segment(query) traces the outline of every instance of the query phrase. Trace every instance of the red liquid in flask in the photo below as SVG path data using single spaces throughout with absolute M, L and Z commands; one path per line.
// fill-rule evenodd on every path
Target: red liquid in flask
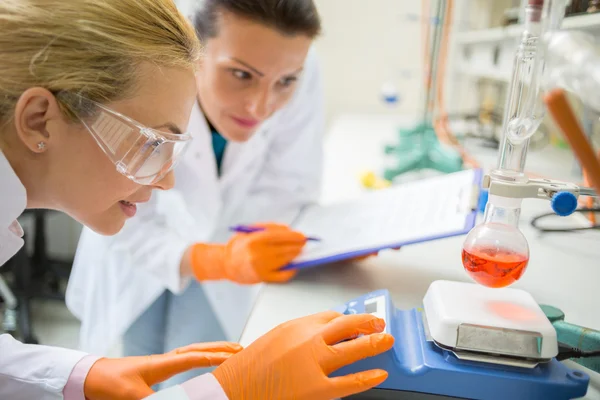
M 499 288 L 508 286 L 519 280 L 527 267 L 529 259 L 528 255 L 518 253 L 508 250 L 489 247 L 478 247 L 468 251 L 463 249 L 462 255 L 463 265 L 468 274 L 477 282 L 485 286 L 495 288 Z

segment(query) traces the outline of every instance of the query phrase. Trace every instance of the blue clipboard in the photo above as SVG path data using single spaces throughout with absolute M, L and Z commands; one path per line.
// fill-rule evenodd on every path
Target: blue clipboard
M 479 208 L 477 202 L 471 207 L 471 211 L 466 216 L 463 228 L 452 232 L 446 232 L 442 234 L 423 237 L 415 237 L 414 239 L 382 245 L 375 247 L 371 247 L 349 252 L 342 253 L 320 258 L 303 261 L 294 262 L 282 268 L 282 270 L 301 269 L 315 267 L 320 265 L 333 263 L 375 253 L 382 250 L 391 249 L 419 243 L 427 242 L 452 237 L 464 235 L 468 234 L 475 225 Z M 473 169 L 473 187 L 478 189 L 477 200 L 482 194 L 482 186 L 483 171 L 480 169 Z

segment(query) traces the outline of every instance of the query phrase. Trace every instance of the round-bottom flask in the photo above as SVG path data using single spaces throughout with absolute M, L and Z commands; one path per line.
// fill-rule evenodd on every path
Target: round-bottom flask
M 485 222 L 475 227 L 468 235 L 463 246 L 462 257 L 463 266 L 470 277 L 480 284 L 488 287 L 497 288 L 509 286 L 519 280 L 524 273 L 529 261 L 529 247 L 525 237 L 518 228 L 518 220 L 520 212 L 520 200 L 514 199 L 499 198 L 491 195 L 486 207 Z

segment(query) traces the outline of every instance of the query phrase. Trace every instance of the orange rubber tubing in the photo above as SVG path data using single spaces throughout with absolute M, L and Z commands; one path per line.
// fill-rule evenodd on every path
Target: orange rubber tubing
M 544 100 L 549 111 L 579 160 L 589 182 L 598 194 L 600 192 L 600 161 L 597 157 L 570 105 L 563 89 L 553 89 L 544 96 Z
M 452 133 L 448 121 L 448 115 L 445 106 L 445 71 L 448 53 L 449 41 L 454 4 L 454 0 L 447 0 L 447 3 L 443 26 L 442 38 L 438 60 L 436 96 L 436 102 L 439 109 L 439 114 L 434 123 L 435 131 L 440 141 L 453 147 L 459 152 L 464 163 L 472 168 L 479 168 L 479 163 L 472 157 L 468 153 Z

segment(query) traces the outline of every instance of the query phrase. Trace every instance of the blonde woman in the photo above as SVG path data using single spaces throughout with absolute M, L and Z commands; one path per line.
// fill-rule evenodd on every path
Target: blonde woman
M 149 200 L 153 189 L 166 190 L 174 186 L 172 169 L 191 140 L 186 131 L 196 95 L 194 73 L 199 46 L 193 31 L 169 0 L 1 0 L 0 5 L 0 266 L 23 246 L 22 230 L 16 220 L 25 208 L 45 208 L 63 211 L 99 234 L 115 235 L 136 212 L 136 204 Z M 356 360 L 390 350 L 394 338 L 382 333 L 385 322 L 371 315 L 341 315 L 331 311 L 288 322 L 276 328 L 242 351 L 238 345 L 224 342 L 191 345 L 163 355 L 114 359 L 101 358 L 72 350 L 21 344 L 8 335 L 0 335 L 0 399 L 81 400 L 161 398 L 170 399 L 269 399 L 284 396 L 299 399 L 329 399 L 363 391 L 384 381 L 387 373 L 377 370 L 330 379 L 328 374 Z M 206 374 L 155 395 L 150 387 L 182 371 L 222 364 L 211 374 Z
M 199 47 L 193 32 L 170 2 L 153 0 L 101 1 L 1 0 L 0 10 L 0 265 L 4 264 L 23 244 L 22 231 L 16 219 L 25 208 L 51 208 L 64 211 L 98 232 L 111 235 L 120 230 L 135 203 L 147 200 L 153 189 L 168 189 L 173 186 L 173 177 L 169 169 L 177 159 L 177 151 L 187 145 L 189 138 L 184 133 L 195 97 L 193 67 L 197 60 Z M 152 393 L 149 386 L 178 372 L 202 366 L 218 364 L 240 349 L 239 345 L 222 343 L 193 346 L 154 358 L 102 359 L 71 350 L 21 344 L 8 335 L 0 335 L 0 399 L 62 399 L 141 398 Z

